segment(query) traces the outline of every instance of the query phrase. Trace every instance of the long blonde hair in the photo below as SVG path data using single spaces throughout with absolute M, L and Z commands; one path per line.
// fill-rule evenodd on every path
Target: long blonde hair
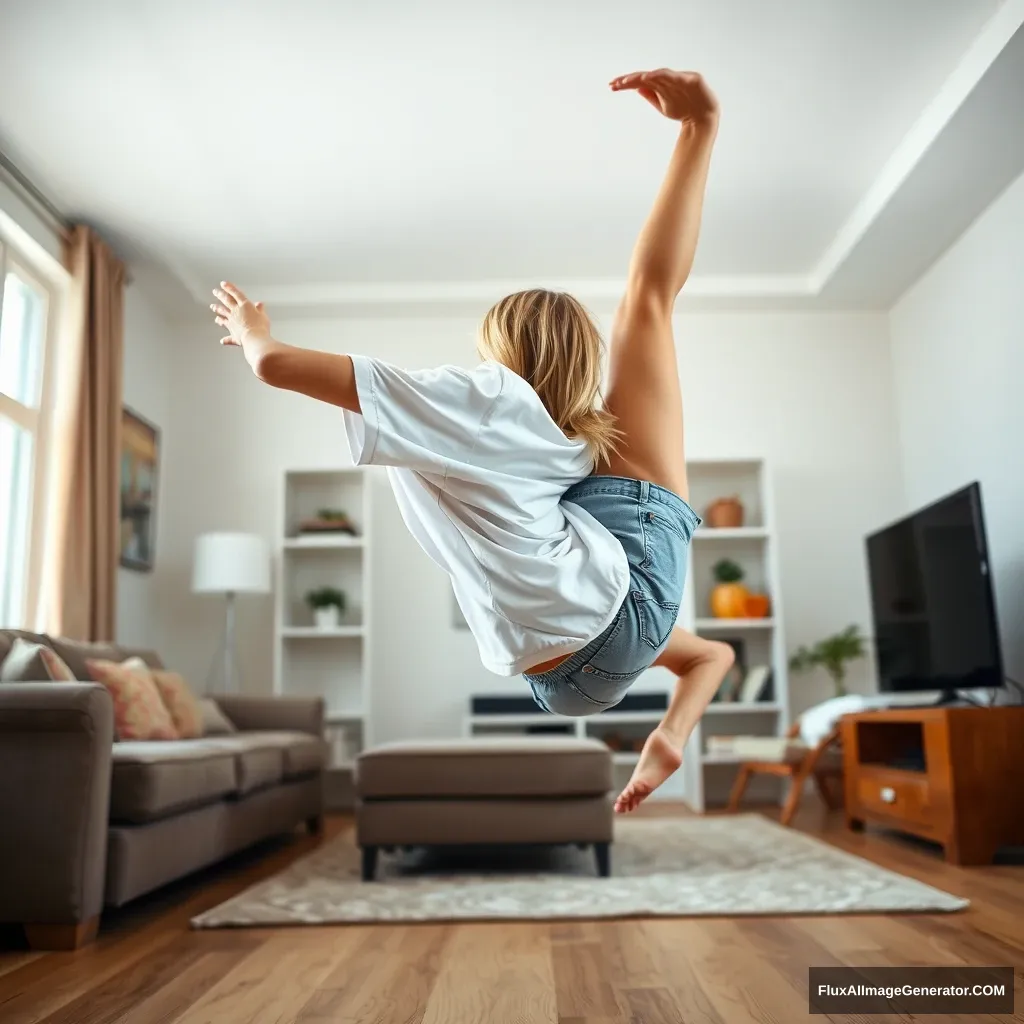
M 596 465 L 606 461 L 614 452 L 620 436 L 613 415 L 600 405 L 600 392 L 603 346 L 601 335 L 587 310 L 573 297 L 565 293 L 536 289 L 511 294 L 494 305 L 486 315 L 481 328 L 479 346 L 481 356 L 501 363 L 523 378 L 534 388 L 552 419 L 568 437 L 588 443 Z

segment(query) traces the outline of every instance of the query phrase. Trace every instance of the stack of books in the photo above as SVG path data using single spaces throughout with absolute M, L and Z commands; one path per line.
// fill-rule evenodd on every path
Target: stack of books
M 770 736 L 708 736 L 707 741 L 707 754 L 719 756 L 732 756 L 753 760 L 782 762 L 797 759 L 807 751 L 807 745 L 798 739 Z

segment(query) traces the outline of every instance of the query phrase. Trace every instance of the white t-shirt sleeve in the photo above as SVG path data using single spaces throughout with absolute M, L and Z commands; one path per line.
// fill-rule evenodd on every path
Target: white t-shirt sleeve
M 425 472 L 441 470 L 452 460 L 461 461 L 472 452 L 478 440 L 482 423 L 502 391 L 503 379 L 497 367 L 485 365 L 472 372 L 448 366 L 430 370 L 407 371 L 370 357 L 352 356 L 361 414 L 343 410 L 346 433 L 353 461 L 357 465 L 395 466 Z

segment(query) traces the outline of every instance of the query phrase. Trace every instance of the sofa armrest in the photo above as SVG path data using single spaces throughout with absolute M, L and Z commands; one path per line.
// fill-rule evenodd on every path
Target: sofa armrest
M 239 696 L 235 695 L 219 696 L 214 697 L 217 704 L 232 723 L 241 731 L 297 731 L 323 737 L 325 722 L 324 701 L 320 698 L 287 698 Z
M 107 689 L 92 683 L 0 683 L 0 921 L 33 925 L 77 925 L 95 918 L 103 908 L 113 733 L 113 704 Z

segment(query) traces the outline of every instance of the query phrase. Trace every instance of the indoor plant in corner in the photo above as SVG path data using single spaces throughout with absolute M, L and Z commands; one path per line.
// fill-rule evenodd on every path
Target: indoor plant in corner
M 790 669 L 795 672 L 805 671 L 819 666 L 825 669 L 833 681 L 837 697 L 845 696 L 847 692 L 845 682 L 847 664 L 864 656 L 866 652 L 866 638 L 861 634 L 858 625 L 852 624 L 841 632 L 823 639 L 811 647 L 802 646 L 792 656 L 789 663 Z
M 316 627 L 322 630 L 329 630 L 338 628 L 340 624 L 340 618 L 345 606 L 345 593 L 335 588 L 325 586 L 311 591 L 306 596 L 306 601 L 313 610 Z

